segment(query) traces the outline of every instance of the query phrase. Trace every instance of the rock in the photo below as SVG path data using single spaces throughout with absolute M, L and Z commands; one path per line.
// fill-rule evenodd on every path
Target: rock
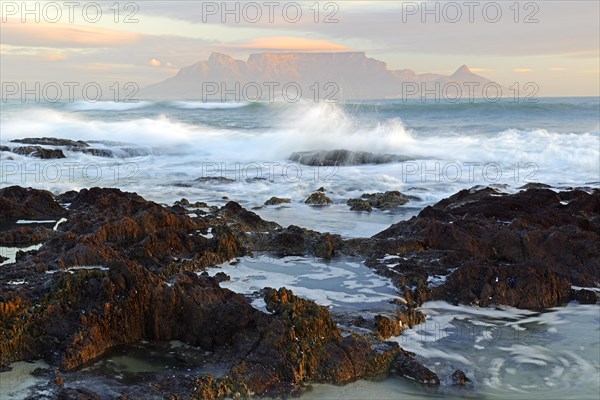
M 345 166 L 350 165 L 379 164 L 399 162 L 410 160 L 410 158 L 405 156 L 388 154 L 376 154 L 367 152 L 343 150 L 328 151 L 324 150 L 317 151 L 297 152 L 290 154 L 289 160 L 295 162 L 305 165 L 314 166 Z
M 0 147 L 0 152 L 9 152 L 11 151 L 9 147 L 3 145 L 1 146 Z
M 18 186 L 12 186 L 0 189 L 0 218 L 0 222 L 15 221 L 21 219 L 36 220 L 52 220 L 61 218 L 66 214 L 66 210 L 55 201 L 53 196 L 50 192 L 46 191 L 22 188 Z
M 598 295 L 593 291 L 586 289 L 581 289 L 579 290 L 572 290 L 571 294 L 571 298 L 577 301 L 581 304 L 594 304 L 598 302 Z
M 367 201 L 360 199 L 349 199 L 346 204 L 351 207 L 350 210 L 353 211 L 360 211 L 371 212 L 372 208 L 371 204 Z
M 252 235 L 249 239 L 250 246 L 256 251 L 267 251 L 272 252 L 281 257 L 287 256 L 310 255 L 327 259 L 332 258 L 342 248 L 342 240 L 340 236 L 327 233 L 321 233 L 291 225 L 286 228 L 280 228 L 267 233 Z
M 195 179 L 196 182 L 207 183 L 219 183 L 224 184 L 236 182 L 232 179 L 228 178 L 220 176 L 221 177 L 202 177 Z
M 306 204 L 313 205 L 327 205 L 333 203 L 331 199 L 328 197 L 322 192 L 315 192 L 309 196 L 305 202 Z
M 405 204 L 409 202 L 409 198 L 401 193 L 397 191 L 388 191 L 384 193 L 364 194 L 360 198 L 367 201 L 372 207 L 377 208 L 383 210 L 390 210 Z
M 104 149 L 91 148 L 77 147 L 69 147 L 68 150 L 82 153 L 87 154 L 98 157 L 105 157 L 107 158 L 114 157 L 114 154 L 112 150 Z
M 439 385 L 440 383 L 439 377 L 433 372 L 415 359 L 414 354 L 403 350 L 401 350 L 394 359 L 391 365 L 391 371 L 399 376 L 404 377 L 423 384 L 430 384 Z
M 13 153 L 21 155 L 26 155 L 43 159 L 59 159 L 66 158 L 62 150 L 58 149 L 51 149 L 43 148 L 39 146 L 24 146 L 20 147 L 13 148 Z
M 286 204 L 291 203 L 291 199 L 287 198 L 282 198 L 272 197 L 263 204 L 268 206 L 271 205 L 275 205 Z
M 422 210 L 417 217 L 393 225 L 370 240 L 349 241 L 341 251 L 348 251 L 351 242 L 353 251 L 371 253 L 366 264 L 383 273 L 391 273 L 397 287 L 414 286 L 420 288 L 417 303 L 427 300 L 445 300 L 449 302 L 484 306 L 501 304 L 522 308 L 545 308 L 559 305 L 571 300 L 571 285 L 591 287 L 600 281 L 600 210 L 600 194 L 581 191 L 557 192 L 546 189 L 530 189 L 513 194 L 504 194 L 493 188 L 462 190 L 454 195 Z M 380 259 L 386 255 L 398 255 L 397 259 L 389 260 L 390 266 Z M 427 281 L 434 276 L 444 276 L 436 286 Z
M 65 146 L 75 148 L 84 148 L 89 146 L 89 144 L 83 141 L 75 141 L 67 139 L 52 138 L 45 137 L 41 138 L 33 138 L 15 139 L 10 142 L 17 143 L 33 145 L 42 145 L 61 146 Z
M 375 330 L 380 338 L 385 340 L 386 339 L 400 335 L 403 329 L 400 321 L 394 318 L 388 317 L 389 316 L 375 315 L 374 320 Z
M 449 378 L 452 385 L 457 386 L 463 386 L 470 382 L 470 380 L 462 370 L 457 369 L 451 374 Z

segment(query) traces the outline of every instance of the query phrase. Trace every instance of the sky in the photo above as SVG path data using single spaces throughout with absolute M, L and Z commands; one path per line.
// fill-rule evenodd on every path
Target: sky
M 134 82 L 141 87 L 163 80 L 176 74 L 178 69 L 208 58 L 212 52 L 221 52 L 245 61 L 250 53 L 297 51 L 360 51 L 373 58 L 386 62 L 389 69 L 411 69 L 418 73 L 450 74 L 464 63 L 473 71 L 507 87 L 535 82 L 541 96 L 600 96 L 600 4 L 599 0 L 477 1 L 223 1 L 178 1 L 156 0 L 124 1 L 2 1 L 0 29 L 0 77 L 2 82 L 30 83 L 99 82 L 104 84 Z

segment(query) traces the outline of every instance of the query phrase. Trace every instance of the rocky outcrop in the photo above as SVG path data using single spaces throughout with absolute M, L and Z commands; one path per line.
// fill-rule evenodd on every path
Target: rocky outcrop
M 76 148 L 82 148 L 89 147 L 89 144 L 81 140 L 77 141 L 65 139 L 46 137 L 40 138 L 31 138 L 15 139 L 10 142 L 17 143 L 33 145 L 43 145 L 60 146 L 64 146 Z
M 339 150 L 322 150 L 292 153 L 289 158 L 290 161 L 297 162 L 304 165 L 313 166 L 342 166 L 372 164 L 382 164 L 406 161 L 411 158 L 402 155 L 384 154 L 378 154 L 361 151 L 353 151 L 341 149 Z
M 66 214 L 66 210 L 56 202 L 52 193 L 47 191 L 26 189 L 18 186 L 12 186 L 0 189 L 0 222 L 15 221 L 20 219 L 43 220 L 59 219 Z
M 12 152 L 16 154 L 29 156 L 44 159 L 59 159 L 66 158 L 62 150 L 58 149 L 52 149 L 44 148 L 40 146 L 21 146 L 13 149 Z
M 483 306 L 501 304 L 524 308 L 539 308 L 555 306 L 572 299 L 571 285 L 590 287 L 600 282 L 600 235 L 600 193 L 579 191 L 557 192 L 546 189 L 530 189 L 511 195 L 489 188 L 462 191 L 421 211 L 417 217 L 396 224 L 366 241 L 351 241 L 353 250 L 370 254 L 368 265 L 392 278 L 398 287 L 414 287 L 421 302 L 427 299 L 442 299 L 450 302 Z
M 264 300 L 269 313 L 263 313 L 252 307 L 246 298 L 219 286 L 228 277 L 223 274 L 213 277 L 195 272 L 247 253 L 249 246 L 262 244 L 268 249 L 285 248 L 288 244 L 302 254 L 312 253 L 331 257 L 342 242 L 340 237 L 291 227 L 283 229 L 232 202 L 203 216 L 188 217 L 189 200 L 168 209 L 134 194 L 114 189 L 86 189 L 58 197 L 71 203 L 68 210 L 63 209 L 48 192 L 14 187 L 1 190 L 3 200 L 32 205 L 30 212 L 57 213 L 67 220 L 50 233 L 44 228 L 9 229 L 1 234 L 7 240 L 36 234 L 45 241 L 39 250 L 21 255 L 15 263 L 4 265 L 0 270 L 0 364 L 5 365 L 13 361 L 42 358 L 62 371 L 71 371 L 100 356 L 113 347 L 145 340 L 179 340 L 213 354 L 228 371 L 222 376 L 203 375 L 196 378 L 168 373 L 152 375 L 153 385 L 133 385 L 131 395 L 142 399 L 152 395 L 189 397 L 201 392 L 203 398 L 237 397 L 251 395 L 287 395 L 296 391 L 306 382 L 325 382 L 338 384 L 386 374 L 399 349 L 397 345 L 376 342 L 356 334 L 342 334 L 326 308 L 296 296 L 285 288 L 264 290 Z M 61 387 L 61 377 L 53 377 L 53 393 L 68 396 L 95 395 Z

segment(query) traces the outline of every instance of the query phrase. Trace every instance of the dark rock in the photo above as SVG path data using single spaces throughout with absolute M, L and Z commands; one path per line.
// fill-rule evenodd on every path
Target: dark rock
M 417 303 L 430 299 L 441 299 L 453 303 L 472 304 L 482 306 L 501 304 L 524 308 L 542 308 L 560 305 L 571 298 L 571 284 L 590 288 L 600 281 L 600 210 L 600 195 L 582 191 L 558 193 L 547 189 L 530 189 L 509 195 L 491 188 L 462 190 L 454 195 L 422 210 L 417 217 L 397 223 L 366 241 L 352 241 L 355 251 L 373 253 L 367 262 L 370 267 L 393 274 L 392 278 L 398 286 L 415 286 L 420 288 Z M 395 254 L 399 256 L 391 268 L 379 259 L 386 254 Z M 428 284 L 427 279 L 435 275 L 447 276 L 445 280 L 435 287 Z M 568 204 L 564 204 L 563 198 L 569 198 Z
M 71 203 L 79 193 L 78 191 L 71 190 L 56 196 L 56 200 L 61 203 Z
M 98 157 L 103 157 L 107 158 L 114 157 L 114 154 L 112 150 L 104 149 L 93 148 L 77 147 L 69 147 L 68 150 L 82 153 Z
M 12 186 L 0 189 L 0 222 L 11 221 L 15 221 L 19 219 L 58 219 L 64 216 L 66 212 L 54 199 L 53 195 L 47 191 L 22 188 L 18 186 Z
M 313 205 L 324 205 L 331 204 L 332 202 L 333 201 L 322 192 L 315 192 L 309 196 L 305 202 L 306 204 Z
M 388 191 L 384 193 L 364 194 L 360 197 L 368 202 L 372 207 L 377 208 L 383 210 L 390 210 L 405 204 L 409 202 L 409 198 L 401 193 L 397 191 Z M 351 199 L 354 200 L 361 200 L 359 199 Z
M 11 142 L 24 144 L 35 145 L 66 146 L 76 148 L 84 148 L 89 146 L 89 144 L 83 141 L 75 141 L 67 139 L 52 138 L 45 137 L 41 138 L 31 138 L 17 139 L 11 140 Z
M 371 204 L 367 201 L 360 199 L 349 199 L 346 204 L 350 206 L 351 211 L 360 211 L 371 212 L 372 208 Z
M 0 147 L 0 152 L 9 152 L 11 151 L 9 147 L 3 145 L 1 146 Z
M 254 251 L 267 251 L 272 252 L 280 256 L 305 255 L 312 255 L 327 259 L 332 258 L 342 246 L 342 240 L 340 236 L 327 233 L 324 234 L 292 225 L 284 229 L 280 228 L 264 234 L 253 235 L 249 238 L 249 242 Z
M 410 379 L 419 383 L 439 385 L 440 383 L 439 377 L 433 372 L 415 359 L 414 354 L 403 350 L 401 350 L 394 359 L 391 366 L 391 371 L 397 375 Z
M 224 177 L 220 176 L 222 177 L 202 177 L 195 179 L 196 182 L 207 183 L 233 183 L 234 181 L 235 180 L 228 178 Z
M 462 370 L 456 369 L 450 376 L 450 380 L 452 385 L 459 386 L 463 386 L 470 382 L 470 380 Z
M 594 304 L 598 302 L 598 296 L 594 291 L 586 289 L 581 289 L 579 290 L 572 290 L 571 297 L 575 300 L 579 302 L 581 304 Z
M 527 190 L 530 189 L 550 189 L 553 187 L 551 186 L 546 184 L 540 183 L 530 182 L 532 183 L 528 183 L 518 188 L 521 189 Z
M 41 226 L 33 227 L 21 226 L 17 228 L 4 231 L 0 231 L 0 245 L 14 247 L 25 245 L 30 245 L 47 241 L 53 234 L 53 230 Z
M 277 205 L 291 203 L 291 199 L 287 198 L 283 198 L 271 197 L 271 198 L 264 203 L 264 204 L 268 206 L 273 205 Z
M 58 149 L 51 149 L 43 148 L 39 146 L 24 146 L 22 147 L 18 147 L 12 150 L 15 154 L 26 155 L 43 159 L 59 159 L 66 158 L 62 150 Z
M 399 162 L 410 160 L 410 158 L 405 156 L 389 154 L 376 154 L 367 152 L 343 150 L 328 151 L 324 150 L 317 151 L 297 152 L 290 154 L 289 160 L 295 162 L 305 165 L 314 166 L 345 166 L 350 165 L 379 164 Z
M 56 398 L 59 400 L 99 400 L 102 398 L 95 393 L 87 389 L 83 388 L 72 388 L 64 388 L 59 391 Z

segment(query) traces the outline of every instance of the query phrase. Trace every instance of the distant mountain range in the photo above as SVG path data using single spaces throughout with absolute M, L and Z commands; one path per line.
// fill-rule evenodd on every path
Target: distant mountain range
M 262 53 L 250 55 L 247 61 L 236 60 L 226 54 L 212 53 L 209 59 L 181 69 L 176 76 L 144 88 L 139 95 L 144 98 L 216 101 L 230 100 L 246 101 L 283 99 L 289 101 L 295 101 L 301 97 L 306 100 L 338 100 L 395 98 L 420 99 L 425 97 L 429 100 L 496 96 L 500 90 L 505 97 L 508 90 L 494 82 L 471 71 L 465 64 L 449 76 L 429 73 L 418 74 L 409 69 L 390 70 L 384 62 L 368 57 L 362 52 L 339 52 L 335 53 Z

